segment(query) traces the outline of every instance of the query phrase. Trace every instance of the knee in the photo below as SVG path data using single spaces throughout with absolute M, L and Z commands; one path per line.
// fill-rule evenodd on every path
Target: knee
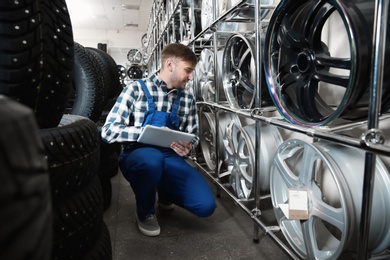
M 131 152 L 133 153 L 126 154 L 121 157 L 119 161 L 119 165 L 122 171 L 127 173 L 132 172 L 154 173 L 162 170 L 164 161 L 163 155 L 158 151 L 153 150 L 155 149 L 141 149 Z
M 215 200 L 214 198 L 210 198 L 210 199 L 203 201 L 203 203 L 195 208 L 192 212 L 197 216 L 203 218 L 211 216 L 214 212 L 217 206 L 216 205 Z
M 164 161 L 160 153 L 154 153 L 153 156 L 147 156 L 147 153 L 132 153 L 121 157 L 119 163 L 119 167 L 125 179 L 131 183 L 136 183 L 141 182 L 145 184 L 148 183 L 151 185 L 155 185 L 160 180 L 163 167 Z

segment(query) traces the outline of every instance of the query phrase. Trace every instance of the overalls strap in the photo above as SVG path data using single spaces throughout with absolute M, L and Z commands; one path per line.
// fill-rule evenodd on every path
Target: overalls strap
M 177 95 L 172 108 L 171 114 L 176 115 L 177 115 L 178 110 L 180 103 L 181 90 L 179 88 L 178 90 Z
M 154 102 L 153 98 L 150 93 L 144 81 L 142 80 L 138 80 L 138 81 L 141 85 L 142 88 L 144 92 L 147 97 L 148 103 L 148 110 L 150 111 L 154 111 Z M 176 115 L 180 104 L 180 99 L 181 91 L 179 88 L 178 91 L 177 96 L 172 107 L 172 111 L 171 114 Z
M 139 84 L 140 83 L 143 90 L 143 91 L 147 97 L 148 105 L 148 110 L 150 111 L 154 111 L 154 102 L 153 98 L 150 93 L 144 81 L 142 80 L 138 80 Z

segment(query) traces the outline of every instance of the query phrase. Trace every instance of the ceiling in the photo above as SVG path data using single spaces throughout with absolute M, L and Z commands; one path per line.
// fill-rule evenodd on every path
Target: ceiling
M 110 30 L 118 30 L 141 31 L 146 32 L 148 24 L 150 12 L 153 0 L 76 0 L 66 0 L 73 28 L 77 29 Z M 135 9 L 127 9 L 123 7 L 127 6 Z

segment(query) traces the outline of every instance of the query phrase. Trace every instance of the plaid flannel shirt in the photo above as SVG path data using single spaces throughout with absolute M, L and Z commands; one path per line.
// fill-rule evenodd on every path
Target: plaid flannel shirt
M 116 142 L 123 143 L 132 142 L 137 140 L 142 129 L 142 124 L 144 120 L 144 114 L 148 109 L 148 104 L 146 95 L 145 95 L 139 82 L 136 81 L 129 84 L 124 88 L 107 117 L 104 125 L 101 131 L 101 135 L 104 141 L 110 143 Z M 191 89 L 186 88 L 182 93 L 178 111 L 178 115 L 181 119 L 180 121 L 179 130 L 185 132 L 195 134 L 196 138 L 192 142 L 194 149 L 199 142 L 198 131 L 198 117 L 195 99 Z M 165 82 L 160 79 L 157 75 L 153 74 L 148 78 L 143 79 L 152 97 L 153 97 L 156 110 L 170 113 L 173 103 L 177 95 L 177 89 L 168 90 Z

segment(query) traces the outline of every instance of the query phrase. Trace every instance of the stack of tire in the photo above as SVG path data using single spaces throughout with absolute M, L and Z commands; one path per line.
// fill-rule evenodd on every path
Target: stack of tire
M 0 259 L 50 259 L 53 234 L 52 225 L 53 221 L 50 194 L 49 174 L 43 146 L 36 121 L 31 110 L 25 106 L 0 95 L 0 191 L 0 220 L 2 224 L 0 231 Z
M 117 172 L 117 162 L 108 168 L 107 163 L 113 161 L 119 152 L 117 145 L 107 151 L 101 140 L 98 124 L 110 98 L 114 98 L 119 90 L 119 79 L 112 70 L 104 66 L 117 69 L 114 61 L 100 61 L 110 56 L 94 49 L 88 50 L 73 41 L 73 34 L 70 19 L 65 0 L 52 1 L 48 0 L 27 0 L 23 1 L 1 0 L 0 5 L 0 84 L 0 94 L 4 95 L 0 102 L 1 135 L 0 142 L 0 163 L 2 182 L 0 189 L 1 210 L 0 215 L 3 225 L 0 232 L 0 259 L 112 259 L 111 241 L 107 227 L 103 220 L 103 210 L 108 207 L 111 199 L 110 180 L 103 181 L 102 174 Z M 109 188 L 101 189 L 109 184 Z
M 121 90 L 122 90 L 118 73 L 118 66 L 112 57 L 105 52 L 99 49 L 89 47 L 85 47 L 75 41 L 74 46 L 74 76 L 73 85 L 70 98 L 68 100 L 67 113 L 74 115 L 80 115 L 90 119 L 96 124 L 99 132 L 100 152 L 100 166 L 98 172 L 98 176 L 101 182 L 103 192 L 104 206 L 106 210 L 110 204 L 112 195 L 111 179 L 118 171 L 118 158 L 121 151 L 121 147 L 119 143 L 110 144 L 106 143 L 101 139 L 100 134 L 101 128 L 105 121 L 107 114 L 114 104 Z

